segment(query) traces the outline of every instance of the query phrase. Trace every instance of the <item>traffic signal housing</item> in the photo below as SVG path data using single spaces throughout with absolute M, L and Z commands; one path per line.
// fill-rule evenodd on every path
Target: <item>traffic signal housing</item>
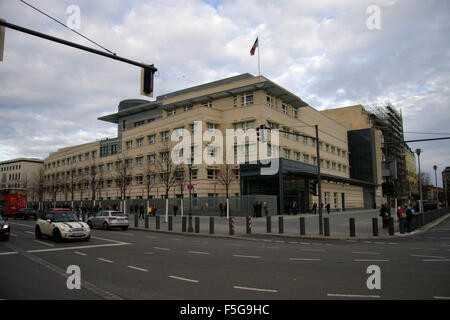
M 156 69 L 152 65 L 141 69 L 141 95 L 144 95 L 149 97 L 153 97 L 154 73 L 155 74 Z
M 317 196 L 317 181 L 315 180 L 311 180 L 310 183 L 310 193 L 315 196 Z

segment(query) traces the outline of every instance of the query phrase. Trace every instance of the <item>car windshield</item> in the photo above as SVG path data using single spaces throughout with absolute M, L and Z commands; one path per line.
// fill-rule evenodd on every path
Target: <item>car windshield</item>
M 111 216 L 118 216 L 121 217 L 126 215 L 122 212 L 111 212 Z
M 78 220 L 77 216 L 72 212 L 65 212 L 63 213 L 57 213 L 54 215 L 55 219 L 55 222 L 77 222 Z

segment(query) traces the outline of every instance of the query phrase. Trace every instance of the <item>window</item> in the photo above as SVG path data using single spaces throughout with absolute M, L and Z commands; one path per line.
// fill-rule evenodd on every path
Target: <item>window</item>
M 172 116 L 176 114 L 176 108 L 172 108 L 172 109 L 167 110 L 167 116 Z
M 151 184 L 154 184 L 155 183 L 156 175 L 154 174 L 150 174 L 152 175 L 147 175 L 147 182 Z
M 290 150 L 288 149 L 284 149 L 284 158 L 289 159 L 290 157 Z
M 212 108 L 212 102 L 210 101 L 208 101 L 201 104 L 204 108 L 205 107 Z
M 336 170 L 336 163 L 334 162 L 332 162 L 332 170 Z
M 179 128 L 174 129 L 175 133 L 175 138 L 178 139 L 179 137 L 183 137 L 183 129 L 185 128 L 181 127 Z
M 125 162 L 127 168 L 131 168 L 132 166 L 132 159 L 126 159 Z
M 137 145 L 138 147 L 142 147 L 143 145 L 144 138 L 138 138 L 137 140 L 136 138 Z
M 339 148 L 337 148 L 337 155 L 340 156 L 341 156 L 341 149 Z
M 167 151 L 163 152 L 160 153 L 161 159 L 165 161 L 169 159 L 169 152 Z
M 100 147 L 100 157 L 104 157 L 108 155 L 108 146 L 102 146 L 104 147 Z
M 132 147 L 132 141 L 131 140 L 126 142 L 126 146 L 127 150 L 130 150 Z
M 126 120 L 123 120 L 122 125 L 122 130 L 125 131 L 126 129 Z
M 117 145 L 115 144 L 116 145 L 111 145 L 111 155 L 113 155 L 117 154 Z
M 191 179 L 194 180 L 198 179 L 198 169 L 191 169 Z
M 215 180 L 217 179 L 218 169 L 207 169 L 207 178 L 211 180 Z
M 137 175 L 136 178 L 136 184 L 138 185 L 142 185 L 143 183 L 143 176 L 141 175 Z
M 163 142 L 168 141 L 169 137 L 169 131 L 164 131 L 162 132 L 161 133 L 161 139 Z
M 207 123 L 207 130 L 209 131 L 216 132 L 214 131 L 218 130 L 219 126 L 218 124 L 211 123 Z
M 303 159 L 305 163 L 309 163 L 309 155 L 305 154 L 303 156 L 304 159 Z
M 326 168 L 329 169 L 330 167 L 330 162 L 328 159 L 326 162 Z
M 333 153 L 334 155 L 335 151 L 335 147 L 333 146 L 331 146 L 331 153 Z
M 156 135 L 154 134 L 150 135 L 148 137 L 149 144 L 154 144 L 156 141 Z
M 295 118 L 298 118 L 298 109 L 297 108 L 293 108 L 293 112 L 292 116 Z
M 300 161 L 300 152 L 294 152 L 294 158 L 296 161 Z
M 139 166 L 143 164 L 143 156 L 138 156 L 140 157 L 136 157 L 136 164 Z
M 78 158 L 78 159 L 81 163 L 82 159 L 82 155 L 79 155 Z
M 233 106 L 236 107 L 237 107 L 237 96 L 234 96 L 233 99 Z
M 299 134 L 298 136 L 299 133 L 295 131 L 293 131 L 294 135 L 293 135 L 295 140 L 298 141 L 299 139 Z
M 347 171 L 347 166 L 345 165 L 343 165 L 343 172 L 346 173 Z
M 308 137 L 303 136 L 303 142 L 304 144 L 308 144 Z
M 347 154 L 345 150 L 342 150 L 342 157 L 346 157 L 346 153 Z
M 99 170 L 100 172 L 104 172 L 105 166 L 106 165 L 102 164 L 100 165 L 99 166 Z
M 134 127 L 137 127 L 145 124 L 145 120 L 141 120 L 143 121 L 138 121 L 134 122 Z
M 288 113 L 287 106 L 285 103 L 282 103 L 282 111 L 285 115 L 286 114 Z
M 191 110 L 192 110 L 193 106 L 191 105 L 186 106 L 184 108 L 184 112 Z
M 317 164 L 317 158 L 316 157 L 312 157 L 312 164 L 315 165 Z
M 198 125 L 195 123 L 193 123 L 189 126 L 191 126 L 191 133 L 194 134 L 198 133 Z
M 154 164 L 155 162 L 155 154 L 150 154 L 148 155 L 147 156 L 147 162 L 150 164 Z
M 254 129 L 255 125 L 255 121 L 253 120 L 250 121 L 242 122 L 242 128 L 244 131 L 250 129 Z
M 273 107 L 273 98 L 271 96 L 267 95 L 266 98 L 266 105 L 270 107 Z
M 253 93 L 251 94 L 243 94 L 241 97 L 241 105 L 244 106 L 252 105 L 254 102 L 254 97 Z

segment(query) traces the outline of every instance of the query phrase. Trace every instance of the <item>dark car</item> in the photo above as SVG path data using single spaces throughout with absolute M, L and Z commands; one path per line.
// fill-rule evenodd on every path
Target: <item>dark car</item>
M 37 218 L 37 212 L 35 209 L 29 208 L 27 208 L 17 209 L 14 215 L 14 219 L 21 218 L 22 218 L 25 220 L 32 219 L 36 220 Z
M 1 214 L 0 217 L 0 238 L 5 240 L 9 240 L 10 232 L 10 228 L 8 224 L 7 223 L 7 218 L 4 218 Z

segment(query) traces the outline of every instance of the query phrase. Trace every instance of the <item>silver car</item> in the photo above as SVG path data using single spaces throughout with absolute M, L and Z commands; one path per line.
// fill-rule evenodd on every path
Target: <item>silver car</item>
M 111 228 L 120 228 L 127 231 L 129 225 L 128 216 L 123 213 L 124 212 L 101 210 L 94 216 L 89 217 L 87 223 L 90 228 L 102 228 L 108 230 Z

